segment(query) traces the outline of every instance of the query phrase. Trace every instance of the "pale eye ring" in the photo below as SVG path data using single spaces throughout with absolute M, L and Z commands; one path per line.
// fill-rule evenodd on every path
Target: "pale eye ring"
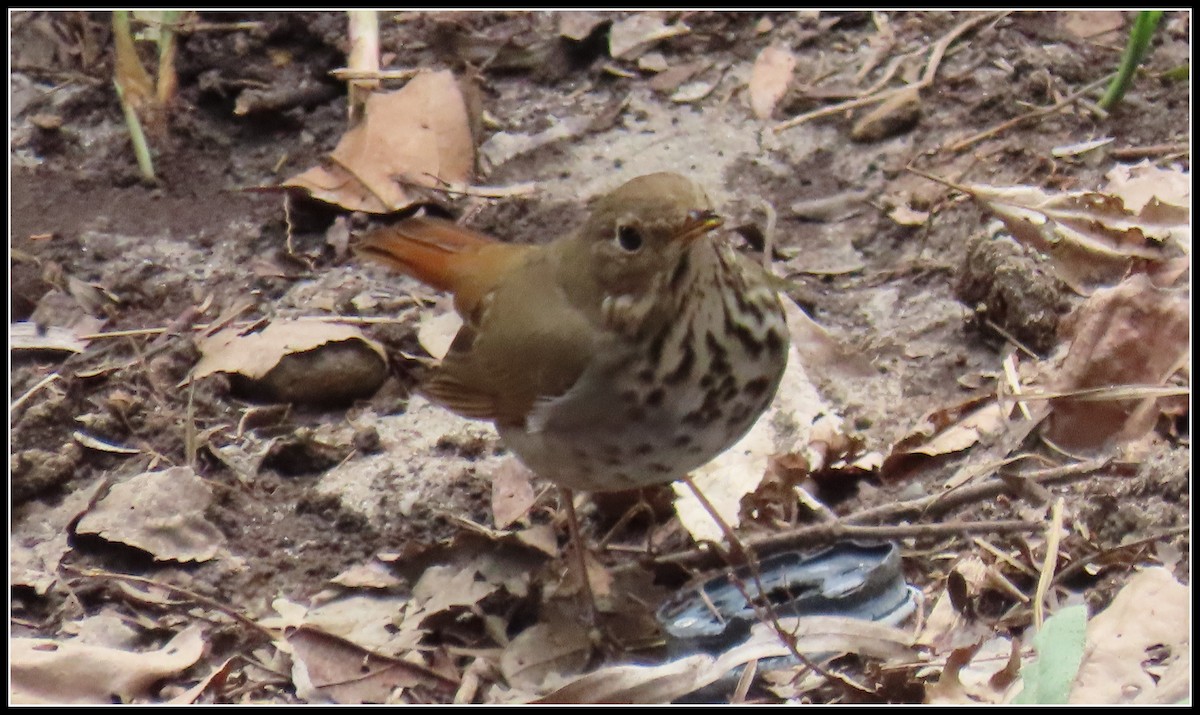
M 623 225 L 618 227 L 616 235 L 616 243 L 624 250 L 631 253 L 640 250 L 644 243 L 643 237 L 640 231 L 635 227 L 631 225 Z

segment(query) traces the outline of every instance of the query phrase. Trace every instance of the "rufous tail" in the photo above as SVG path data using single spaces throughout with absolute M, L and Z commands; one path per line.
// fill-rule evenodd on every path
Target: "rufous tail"
M 459 310 L 469 310 L 490 291 L 529 247 L 503 243 L 491 237 L 446 220 L 428 217 L 417 217 L 404 220 L 392 226 L 375 230 L 366 236 L 356 247 L 356 252 L 391 266 L 437 289 L 454 293 Z

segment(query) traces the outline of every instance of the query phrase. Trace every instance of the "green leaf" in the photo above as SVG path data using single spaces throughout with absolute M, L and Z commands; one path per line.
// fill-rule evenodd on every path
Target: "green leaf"
M 1040 631 L 1034 636 L 1033 643 L 1038 656 L 1034 661 L 1024 666 L 1021 673 L 1024 687 L 1013 702 L 1017 704 L 1067 704 L 1070 689 L 1078 672 L 1083 656 L 1087 618 L 1086 606 L 1080 605 L 1063 609 L 1047 620 Z

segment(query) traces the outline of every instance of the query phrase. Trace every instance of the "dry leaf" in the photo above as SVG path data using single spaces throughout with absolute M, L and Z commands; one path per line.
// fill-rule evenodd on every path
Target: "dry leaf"
M 518 634 L 506 647 L 500 659 L 500 668 L 505 680 L 512 686 L 523 690 L 540 691 L 549 677 L 567 677 L 579 673 L 587 664 L 592 654 L 592 644 L 586 629 L 572 615 L 555 617 L 537 623 Z
M 286 641 L 294 656 L 292 673 L 297 695 L 312 703 L 331 702 L 342 704 L 385 703 L 400 689 L 422 686 L 440 689 L 449 695 L 453 694 L 454 686 L 423 666 L 417 664 L 372 653 L 346 640 L 310 627 L 301 627 L 287 633 Z
M 1139 258 L 1155 266 L 1171 257 L 1163 248 L 1168 239 L 1190 244 L 1189 208 L 1153 201 L 1137 211 L 1130 211 L 1118 195 L 1095 192 L 1050 193 L 1033 186 L 1001 187 L 973 185 L 961 187 L 1001 220 L 1013 237 L 1051 257 L 1062 279 L 1076 291 L 1085 295 L 1099 285 L 1110 283 L 1125 275 Z
M 281 186 L 306 190 L 312 197 L 354 211 L 389 213 L 426 200 L 422 191 L 469 184 L 474 163 L 474 148 L 465 101 L 454 75 L 450 71 L 421 72 L 398 91 L 374 93 L 367 98 L 364 120 L 344 134 L 330 156 L 331 161 L 287 180 Z
M 927 225 L 930 215 L 929 211 L 921 211 L 913 209 L 907 204 L 901 203 L 888 212 L 888 217 L 899 225 L 913 227 Z
M 1001 432 L 1009 423 L 1015 404 L 1010 401 L 1001 404 L 992 394 L 970 398 L 963 402 L 947 407 L 939 408 L 924 416 L 916 428 L 894 444 L 884 460 L 881 469 L 881 476 L 885 478 L 896 478 L 912 461 L 914 457 L 937 457 L 962 451 L 986 438 Z
M 497 529 L 505 529 L 525 515 L 533 504 L 536 497 L 530 478 L 531 472 L 514 458 L 508 458 L 496 469 L 492 481 L 492 505 L 494 524 Z
M 786 93 L 791 81 L 796 64 L 796 57 L 788 50 L 773 45 L 765 48 L 759 53 L 752 68 L 748 88 L 751 108 L 758 119 L 769 119 L 778 103 Z
M 10 638 L 10 698 L 14 703 L 75 704 L 89 703 L 112 704 L 115 695 L 124 702 L 149 696 L 154 685 L 169 676 L 177 675 L 198 661 L 204 649 L 200 628 L 192 626 L 179 633 L 159 651 L 134 652 L 67 641 L 33 638 Z
M 636 12 L 614 23 L 610 29 L 609 40 L 609 53 L 613 59 L 634 59 L 655 43 L 664 39 L 685 34 L 691 30 L 684 24 L 679 22 L 667 26 L 656 12 Z
M 915 642 L 929 648 L 932 653 L 937 654 L 975 648 L 994 636 L 994 628 L 984 620 L 959 611 L 952 602 L 949 589 L 943 586 Z M 972 555 L 964 558 L 954 565 L 952 570 L 966 587 L 968 597 L 974 601 L 990 583 L 989 567 L 977 556 Z
M 1190 348 L 1190 300 L 1184 291 L 1157 289 L 1148 277 L 1137 274 L 1113 288 L 1099 290 L 1079 309 L 1070 322 L 1072 341 L 1053 389 L 1057 391 L 1130 385 L 1161 385 L 1185 358 Z M 1129 441 L 1141 437 L 1153 427 L 1158 414 L 1155 397 L 1139 400 L 1085 400 L 1077 398 L 1062 398 L 1054 401 L 1047 430 L 1050 439 L 1066 448 L 1096 448 L 1108 440 Z
M 576 41 L 581 41 L 587 38 L 602 24 L 607 23 L 608 19 L 592 12 L 582 11 L 578 12 L 565 12 L 558 15 L 558 31 L 561 36 Z
M 1055 157 L 1062 157 L 1077 156 L 1104 146 L 1114 141 L 1114 137 L 1106 137 L 1098 139 L 1058 146 L 1051 149 L 1051 155 Z M 1128 201 L 1126 203 L 1127 209 L 1129 206 Z
M 39 595 L 44 595 L 57 582 L 61 560 L 71 549 L 68 541 L 71 537 L 70 525 L 85 510 L 106 482 L 105 478 L 97 478 L 85 485 L 74 489 L 65 496 L 61 504 L 50 506 L 41 500 L 35 500 L 23 506 L 19 517 L 15 517 L 10 529 L 9 556 L 10 585 L 30 586 Z
M 408 597 L 385 593 L 359 593 L 349 594 L 311 608 L 293 612 L 287 625 L 311 627 L 329 635 L 335 636 L 366 650 L 385 656 L 399 656 L 417 647 L 424 633 L 416 619 L 408 617 L 414 610 Z M 277 610 L 289 607 L 281 603 Z
M 647 84 L 653 90 L 660 93 L 673 92 L 681 85 L 693 77 L 707 70 L 711 65 L 711 61 L 701 60 L 697 60 L 675 66 L 665 70 L 649 80 Z
M 1080 11 L 1067 11 L 1054 14 L 1061 28 L 1067 32 L 1081 39 L 1088 39 L 1099 42 L 1115 41 L 1120 39 L 1119 32 L 1123 29 L 1125 21 L 1124 12 L 1116 11 L 1078 10 Z
M 366 338 L 358 328 L 349 325 L 302 319 L 275 321 L 260 331 L 247 334 L 236 328 L 228 328 L 197 342 L 202 358 L 193 369 L 191 379 L 197 379 L 219 371 L 245 377 L 244 384 L 234 385 L 259 397 L 276 401 L 319 404 L 344 402 L 373 394 L 386 378 L 386 354 L 378 344 Z
M 588 674 L 565 685 L 538 700 L 537 704 L 656 704 L 669 703 L 714 681 L 712 675 L 715 659 L 709 655 L 694 655 L 659 665 L 619 665 L 606 667 Z
M 560 703 L 598 703 L 643 704 L 668 703 L 717 682 L 729 673 L 751 661 L 790 656 L 791 652 L 772 624 L 757 623 L 751 627 L 749 638 L 717 657 L 706 654 L 693 655 L 659 665 L 647 666 L 625 664 L 605 667 L 578 678 L 536 701 L 541 704 Z M 778 627 L 789 636 L 797 650 L 805 654 L 855 653 L 888 660 L 912 659 L 912 635 L 900 629 L 859 619 L 824 616 L 778 618 Z
M 699 101 L 708 96 L 717 87 L 717 82 L 711 82 L 700 80 L 684 83 L 670 96 L 670 101 L 676 103 L 689 103 Z
M 211 487 L 189 467 L 174 467 L 163 471 L 143 473 L 114 486 L 77 524 L 76 533 L 97 535 L 106 540 L 122 543 L 146 551 L 160 561 L 206 561 L 214 557 L 224 542 L 223 534 L 203 516 L 212 499 Z
M 384 565 L 376 561 L 372 561 L 367 563 L 354 565 L 331 579 L 332 583 L 348 588 L 387 589 L 403 585 L 403 581 L 397 577 Z
M 1191 246 L 1190 201 L 1190 172 L 1173 167 L 1165 169 L 1156 166 L 1147 160 L 1137 165 L 1118 164 L 1106 174 L 1108 182 L 1103 190 L 1121 199 L 1127 211 L 1139 215 L 1142 220 L 1141 227 L 1150 237 L 1173 241 L 1189 254 Z
M 656 73 L 663 72 L 670 68 L 666 59 L 662 53 L 656 51 L 647 53 L 638 58 L 637 65 L 640 70 Z
M 1192 600 L 1189 587 L 1178 582 L 1167 569 L 1152 566 L 1136 573 L 1116 596 L 1108 607 L 1089 621 L 1083 660 L 1069 699 L 1071 704 L 1177 704 L 1187 697 L 1190 687 L 1190 614 Z
M 422 619 L 455 608 L 468 608 L 478 603 L 484 598 L 497 590 L 499 584 L 477 578 L 478 572 L 473 568 L 460 568 L 449 566 L 436 565 L 428 568 L 417 581 L 412 590 L 413 599 L 420 605 Z
M 461 316 L 447 304 L 444 311 L 437 314 L 423 313 L 418 327 L 417 336 L 419 344 L 434 358 L 439 360 L 444 358 L 463 323 Z

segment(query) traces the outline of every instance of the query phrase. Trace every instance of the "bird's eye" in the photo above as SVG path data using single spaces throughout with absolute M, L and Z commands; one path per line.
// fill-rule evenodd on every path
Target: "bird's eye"
M 618 245 L 624 250 L 632 253 L 637 251 L 643 246 L 643 237 L 638 229 L 630 225 L 623 225 L 618 228 L 616 238 Z

